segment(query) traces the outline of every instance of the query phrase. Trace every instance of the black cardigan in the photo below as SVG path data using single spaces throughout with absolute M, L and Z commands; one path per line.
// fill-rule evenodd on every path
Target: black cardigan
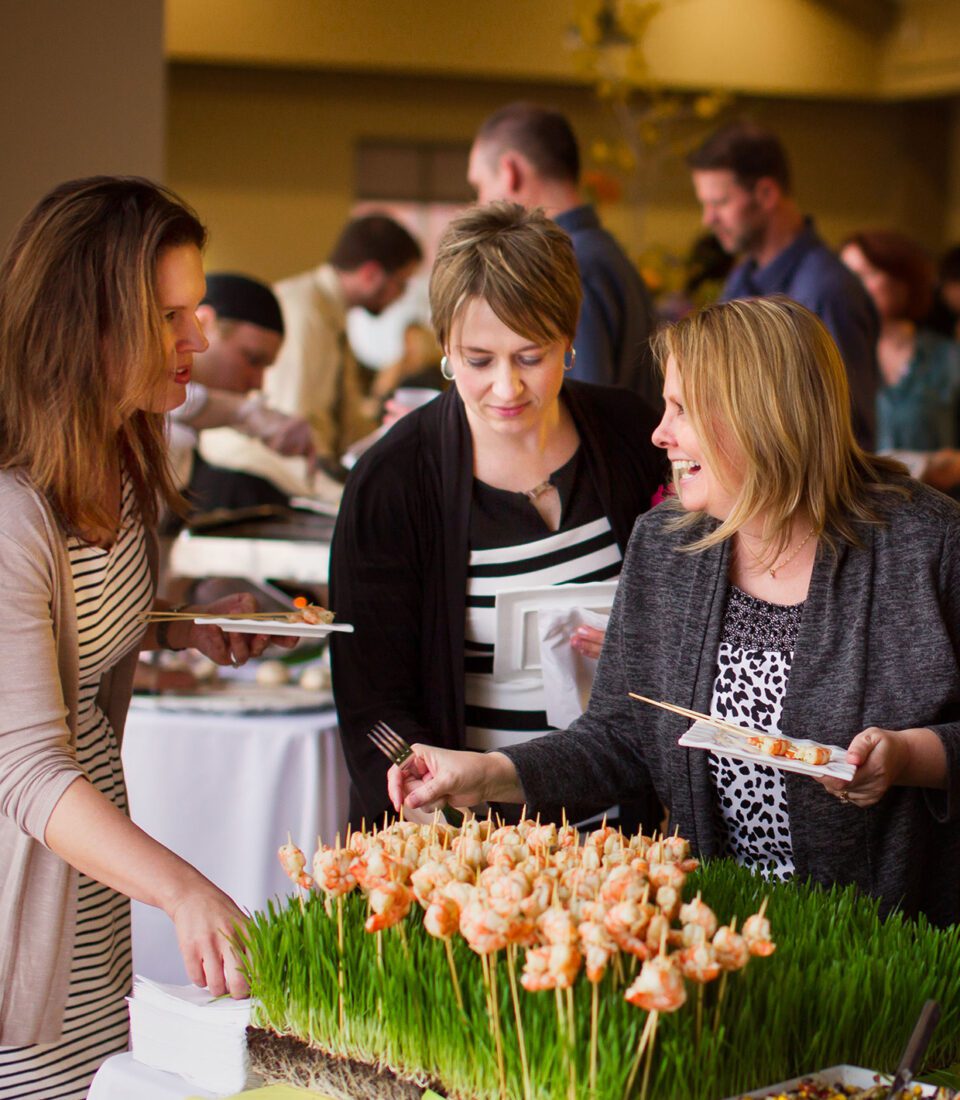
M 407 739 L 460 749 L 464 744 L 464 628 L 473 472 L 473 443 L 463 406 L 455 387 L 447 393 L 398 422 L 379 444 L 366 453 L 348 478 L 333 539 L 330 569 L 330 604 L 340 620 L 354 624 L 356 633 L 331 637 L 333 681 L 342 742 L 351 778 L 351 821 L 356 825 L 363 814 L 368 823 L 388 809 L 385 780 L 387 762 L 365 735 L 381 719 Z M 624 390 L 567 381 L 561 393 L 576 425 L 586 466 L 622 552 L 637 516 L 648 508 L 665 472 L 663 458 L 651 441 L 656 415 L 640 398 Z
M 922 912 L 939 925 L 960 921 L 960 507 L 938 493 L 914 483 L 912 499 L 889 495 L 886 525 L 859 525 L 862 546 L 818 552 L 793 657 L 780 721 L 783 736 L 847 746 L 855 735 L 871 725 L 893 730 L 929 726 L 941 739 L 948 759 L 946 792 L 894 786 L 869 809 L 843 803 L 807 776 L 784 773 L 796 875 L 825 883 L 850 883 L 911 914 Z M 638 521 L 626 557 L 588 710 L 570 729 L 503 750 L 515 762 L 529 807 L 574 794 L 613 802 L 652 785 L 671 813 L 671 821 L 703 857 L 716 855 L 720 847 L 716 799 L 704 750 L 679 748 L 677 741 L 690 721 L 627 698 L 630 691 L 704 712 L 709 710 L 728 589 L 729 542 L 693 556 L 678 549 L 714 524 L 682 534 L 665 528 L 669 506 L 660 506 Z

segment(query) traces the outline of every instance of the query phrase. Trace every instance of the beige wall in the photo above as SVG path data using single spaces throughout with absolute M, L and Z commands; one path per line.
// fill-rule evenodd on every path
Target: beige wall
M 583 82 L 576 55 L 569 48 L 576 15 L 597 7 L 582 0 L 485 0 L 473 9 L 447 0 L 167 0 L 167 56 L 176 61 L 228 63 L 542 81 Z M 960 92 L 960 7 L 955 0 L 663 0 L 649 22 L 643 50 L 648 78 L 671 87 L 723 87 L 745 94 L 891 98 Z
M 555 103 L 570 114 L 586 149 L 595 138 L 615 136 L 614 122 L 588 88 L 462 79 L 287 71 L 173 64 L 169 76 L 168 179 L 192 201 L 211 225 L 210 266 L 240 268 L 270 279 L 310 267 L 325 255 L 353 202 L 353 149 L 361 137 L 430 138 L 469 141 L 479 121 L 493 108 L 520 95 Z M 794 160 L 797 192 L 804 206 L 816 214 L 824 235 L 833 242 L 862 226 L 898 226 L 936 248 L 957 229 L 960 189 L 954 183 L 960 158 L 960 112 L 943 101 L 896 103 L 757 98 L 741 101 L 741 109 L 781 132 Z M 635 255 L 652 242 L 682 253 L 698 231 L 698 216 L 685 167 L 677 156 L 650 157 L 622 203 L 610 206 L 604 215 Z
M 0 181 L 0 242 L 6 241 L 16 222 L 45 191 L 64 179 L 96 173 L 137 173 L 159 178 L 164 164 L 164 101 L 163 0 L 1 0 L 0 15 L 0 148 L 4 160 Z
M 168 0 L 167 47 L 171 59 L 419 73 L 507 79 L 576 81 L 584 79 L 568 43 L 576 13 L 590 8 L 573 0 L 486 0 L 472 8 L 444 0 L 276 0 Z M 867 20 L 858 19 L 835 0 L 665 0 L 650 22 L 645 52 L 651 78 L 676 86 L 702 87 L 718 84 L 746 92 L 869 94 L 876 81 L 884 42 Z
M 949 158 L 948 193 L 945 239 L 952 244 L 960 244 L 960 97 L 952 103 L 950 111 L 951 128 L 947 154 Z

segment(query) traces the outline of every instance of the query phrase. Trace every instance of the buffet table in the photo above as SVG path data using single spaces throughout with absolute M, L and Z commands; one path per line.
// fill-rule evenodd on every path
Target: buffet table
M 182 531 L 175 540 L 170 553 L 169 570 L 171 574 L 190 578 L 221 577 L 237 577 L 256 582 L 272 579 L 280 579 L 307 584 L 326 585 L 328 578 L 330 546 L 335 521 L 331 516 L 288 513 L 256 519 L 243 520 L 227 519 L 218 524 L 207 519 L 203 525 Z
M 339 744 L 335 712 L 331 706 L 297 713 L 221 714 L 167 712 L 156 708 L 156 700 L 133 701 L 122 748 L 132 818 L 147 832 L 197 867 L 247 910 L 262 908 L 270 898 L 293 890 L 277 859 L 276 850 L 290 835 L 312 853 L 318 834 L 331 843 L 347 819 L 348 777 Z M 133 971 L 159 981 L 181 984 L 187 981 L 170 919 L 160 910 L 135 902 L 133 906 Z

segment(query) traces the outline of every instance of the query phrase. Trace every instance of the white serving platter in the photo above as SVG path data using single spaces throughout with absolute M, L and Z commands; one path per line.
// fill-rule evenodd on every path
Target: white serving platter
M 769 1097 L 778 1097 L 783 1093 L 797 1089 L 804 1081 L 811 1081 L 820 1086 L 849 1086 L 861 1089 L 868 1089 L 881 1084 L 890 1084 L 890 1075 L 881 1074 L 876 1071 L 852 1065 L 842 1064 L 764 1087 L 753 1091 L 740 1093 L 725 1100 L 765 1100 Z M 936 1085 L 921 1085 L 920 1097 L 933 1097 L 936 1093 Z
M 505 681 L 531 678 L 541 673 L 541 665 L 538 614 L 540 610 L 559 611 L 578 607 L 604 614 L 610 613 L 617 586 L 617 580 L 535 587 L 501 592 L 495 596 L 495 642 L 493 672 L 494 680 Z
M 703 749 L 713 753 L 797 773 L 818 777 L 828 776 L 836 779 L 851 780 L 856 772 L 854 766 L 846 763 L 846 749 L 809 740 L 796 739 L 793 743 L 799 746 L 817 746 L 829 749 L 831 754 L 830 762 L 825 765 L 814 765 L 765 753 L 749 745 L 739 736 L 699 720 L 692 725 L 680 738 L 678 744 L 684 747 Z M 761 732 L 745 729 L 745 733 L 752 735 Z
M 136 710 L 157 713 L 184 713 L 229 715 L 252 714 L 279 714 L 328 709 L 333 703 L 332 693 L 306 690 L 294 684 L 269 686 L 247 681 L 220 680 L 191 692 L 166 692 L 158 694 L 134 694 L 130 707 Z
M 354 632 L 354 625 L 345 623 L 313 624 L 280 620 L 252 619 L 237 619 L 201 617 L 194 620 L 197 624 L 217 626 L 227 633 L 237 633 L 314 638 L 323 638 L 333 632 L 341 632 L 350 633 Z

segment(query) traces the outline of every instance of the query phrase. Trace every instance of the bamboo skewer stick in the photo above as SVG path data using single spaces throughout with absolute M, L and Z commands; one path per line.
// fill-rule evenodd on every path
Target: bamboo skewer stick
M 599 996 L 599 983 L 593 981 L 591 991 L 591 1025 L 589 1059 L 589 1092 L 590 1100 L 595 1100 L 596 1094 L 598 1031 Z
M 761 735 L 763 731 L 753 731 L 705 714 L 673 704 L 658 701 L 629 691 L 629 697 L 676 714 L 689 718 L 695 721 L 702 721 L 715 727 L 740 736 L 748 738 Z
M 516 955 L 517 951 L 516 946 L 511 944 L 507 948 L 508 974 L 512 1001 L 517 1030 L 517 1037 L 521 1066 L 524 1100 L 531 1100 L 532 1095 L 528 1062 L 515 971 Z
M 199 619 L 252 620 L 272 620 L 280 622 L 303 622 L 300 610 L 264 612 L 234 613 L 221 613 L 201 611 L 168 612 L 162 611 L 141 612 L 138 616 L 139 621 L 150 623 L 169 621 L 194 621 Z M 328 621 L 315 625 L 329 625 Z
M 446 951 L 446 954 L 458 1007 L 462 1015 L 465 1015 L 465 1011 L 460 984 L 458 978 L 451 942 L 449 937 L 443 939 Z
M 625 1087 L 623 1096 L 623 1100 L 628 1100 L 639 1069 L 643 1054 L 647 1046 L 649 1039 L 649 1034 L 652 1024 L 653 1012 L 649 1012 L 639 1039 L 637 1049 Z
M 659 1012 L 655 1010 L 650 1014 L 651 1024 L 647 1047 L 647 1053 L 645 1063 L 643 1079 L 640 1096 L 640 1100 L 646 1100 L 647 1096 L 655 1043 L 656 1033 L 659 1016 Z

